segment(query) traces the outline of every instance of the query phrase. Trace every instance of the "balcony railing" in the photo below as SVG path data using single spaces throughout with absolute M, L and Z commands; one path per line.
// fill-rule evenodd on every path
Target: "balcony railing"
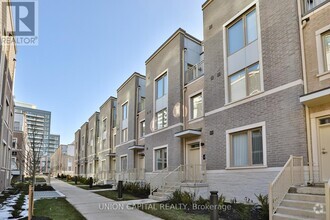
M 204 61 L 201 61 L 201 62 L 189 68 L 188 69 L 185 73 L 185 82 L 186 84 L 203 75 L 204 75 Z
M 145 176 L 145 169 L 140 169 L 136 168 L 126 171 L 119 172 L 118 179 L 123 181 L 132 182 L 140 180 L 144 180 Z

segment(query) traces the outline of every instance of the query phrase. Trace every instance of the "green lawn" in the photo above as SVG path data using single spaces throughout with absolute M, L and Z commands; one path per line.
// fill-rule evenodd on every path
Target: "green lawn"
M 64 198 L 59 198 L 55 199 L 44 199 L 35 201 L 34 210 L 34 216 L 41 217 L 48 217 L 54 220 L 64 220 L 62 219 L 71 220 L 84 220 L 85 218 Z
M 174 219 L 179 220 L 208 220 L 210 219 L 210 215 L 204 214 L 206 215 L 198 214 L 186 213 L 184 210 L 180 209 L 168 209 L 160 208 L 160 204 L 156 203 L 154 204 L 153 204 L 155 208 L 146 208 L 149 206 L 147 206 L 143 208 L 138 208 L 142 211 L 157 217 L 161 218 L 165 220 L 170 220 Z
M 87 190 L 92 190 L 103 189 L 112 189 L 109 187 L 97 186 L 93 186 L 92 189 L 89 188 L 89 185 L 77 185 L 77 187 Z
M 105 197 L 116 201 L 129 200 L 134 200 L 141 199 L 141 198 L 133 196 L 133 195 L 125 193 L 123 193 L 123 198 L 122 200 L 118 200 L 118 191 L 112 190 L 108 190 L 110 191 L 105 191 L 93 192 L 95 193 Z

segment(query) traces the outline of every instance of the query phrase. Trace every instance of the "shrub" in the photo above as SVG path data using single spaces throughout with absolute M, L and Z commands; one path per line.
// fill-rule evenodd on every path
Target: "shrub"
M 143 198 L 147 198 L 149 196 L 150 192 L 150 184 L 148 184 L 141 182 L 125 182 L 127 183 L 123 184 L 123 191 L 138 197 Z
M 54 191 L 54 188 L 52 186 L 45 184 L 43 185 L 35 185 L 35 191 Z
M 261 218 L 258 218 L 264 220 L 268 219 L 269 215 L 269 210 L 268 195 L 264 195 L 264 196 L 261 194 L 257 195 L 255 195 L 257 199 L 259 202 L 260 203 L 256 205 L 257 207 L 256 206 L 258 213 L 259 211 L 259 217 Z

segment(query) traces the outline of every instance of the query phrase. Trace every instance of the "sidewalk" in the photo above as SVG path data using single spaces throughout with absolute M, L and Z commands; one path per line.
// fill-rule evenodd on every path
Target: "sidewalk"
M 116 220 L 122 219 L 126 220 L 127 219 L 142 220 L 160 219 L 158 218 L 138 210 L 132 208 L 126 205 L 130 201 L 125 201 L 121 202 L 115 201 L 109 199 L 94 193 L 66 183 L 60 180 L 53 178 L 51 180 L 51 184 L 54 189 L 63 193 L 66 197 L 67 201 L 73 205 L 86 219 L 96 220 L 109 219 Z

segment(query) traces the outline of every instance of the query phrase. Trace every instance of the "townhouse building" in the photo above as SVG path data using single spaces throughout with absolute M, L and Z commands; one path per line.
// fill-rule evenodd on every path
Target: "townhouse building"
M 81 174 L 81 160 L 80 162 L 81 154 L 81 137 L 80 133 L 81 133 L 80 129 L 75 132 L 74 149 L 74 173 L 76 176 L 80 176 Z
M 322 1 L 298 1 L 300 12 L 299 17 L 301 40 L 303 70 L 305 86 L 304 93 L 300 98 L 301 103 L 305 106 L 305 110 L 307 129 L 307 140 L 309 160 L 309 175 L 310 182 L 327 182 L 330 178 L 330 126 L 330 1 L 324 0 Z
M 12 148 L 13 136 L 14 105 L 13 90 L 14 80 L 15 76 L 16 58 L 16 45 L 13 39 L 14 28 L 11 7 L 9 7 L 10 1 L 1 1 L 0 10 L 2 13 L 0 20 L 0 34 L 1 38 L 0 49 L 0 105 L 1 103 L 0 112 L 0 138 L 1 142 L 0 151 L 0 192 L 1 192 L 10 185 L 11 171 Z
M 79 149 L 79 162 L 78 160 L 79 166 L 78 171 L 80 176 L 87 177 L 88 172 L 89 170 L 87 169 L 88 163 L 87 155 L 88 147 L 88 134 L 89 136 L 88 122 L 85 122 L 81 127 L 78 133 L 79 133 L 80 139 L 79 137 L 80 142 Z M 77 132 L 76 133 L 77 135 Z
M 117 113 L 116 136 L 116 165 L 117 179 L 130 181 L 137 180 L 144 180 L 144 156 L 143 151 L 144 147 L 139 140 L 138 128 L 141 124 L 139 123 L 143 121 L 142 114 L 139 114 L 143 109 L 145 99 L 146 95 L 145 91 L 146 81 L 145 76 L 135 72 L 117 89 Z
M 106 184 L 108 183 L 112 183 L 115 181 L 116 161 L 116 128 L 117 99 L 111 96 L 100 106 L 99 121 L 99 135 L 100 139 L 99 148 L 97 151 L 97 154 L 99 163 L 97 175 L 98 180 Z
M 307 155 L 306 134 L 303 105 L 298 100 L 303 91 L 302 67 L 298 23 L 298 10 L 295 0 L 283 1 L 252 0 L 234 1 L 216 1 L 208 0 L 203 6 L 205 62 L 204 90 L 205 126 L 206 161 L 208 173 L 207 178 L 210 190 L 218 190 L 228 198 L 236 198 L 243 201 L 245 197 L 254 198 L 254 194 L 268 194 L 269 185 L 288 160 L 290 155 L 303 156 L 306 164 Z
M 73 144 L 69 144 L 67 145 L 60 145 L 52 155 L 51 158 L 51 172 L 54 176 L 63 174 L 64 175 L 74 175 L 74 146 Z
M 98 164 L 97 151 L 99 147 L 99 112 L 96 112 L 89 118 L 88 123 L 88 128 L 86 129 L 88 132 L 88 137 L 87 146 L 85 150 L 87 154 L 87 162 L 86 173 L 88 177 L 92 177 L 95 178 L 98 170 Z

